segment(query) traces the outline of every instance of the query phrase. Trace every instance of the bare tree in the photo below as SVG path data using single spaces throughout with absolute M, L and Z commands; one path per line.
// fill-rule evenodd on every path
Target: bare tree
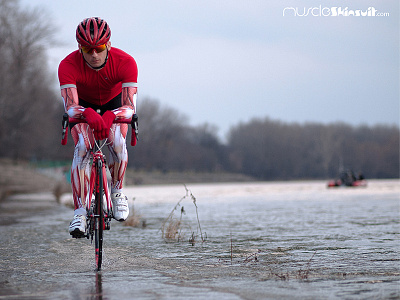
M 41 143 L 50 133 L 54 126 L 50 125 L 54 116 L 54 111 L 57 110 L 57 105 L 55 93 L 52 89 L 52 79 L 48 71 L 45 51 L 46 45 L 52 45 L 54 42 L 50 28 L 51 20 L 42 12 L 37 9 L 29 10 L 23 10 L 18 6 L 19 2 L 15 0 L 0 0 L 0 49 L 2 54 L 0 58 L 0 74 L 2 79 L 0 85 L 0 129 L 0 141 L 4 146 L 0 152 L 0 156 L 9 156 L 15 158 L 27 158 L 34 154 L 35 147 Z
M 205 124 L 197 127 L 193 127 L 188 124 L 188 117 L 178 112 L 177 110 L 165 105 L 161 105 L 159 101 L 148 99 L 140 99 L 138 106 L 139 124 L 140 137 L 137 146 L 133 148 L 129 148 L 130 156 L 130 166 L 139 169 L 165 171 L 183 171 L 187 170 L 196 171 L 212 171 L 222 169 L 227 165 L 223 163 L 226 157 L 225 148 L 221 145 L 216 136 L 216 130 L 213 126 Z

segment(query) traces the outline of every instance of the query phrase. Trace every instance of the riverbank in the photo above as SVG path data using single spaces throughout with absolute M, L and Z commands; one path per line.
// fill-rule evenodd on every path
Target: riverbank
M 70 185 L 68 181 L 69 166 L 50 167 L 40 167 L 25 161 L 15 161 L 8 159 L 0 159 L 0 200 L 4 199 L 11 195 L 42 192 L 53 193 L 57 200 L 63 194 L 71 191 Z M 124 186 L 141 185 L 152 185 L 202 183 L 231 182 L 245 182 L 256 181 L 252 177 L 241 174 L 218 172 L 209 173 L 203 172 L 161 172 L 155 171 L 151 172 L 137 171 L 128 168 L 126 171 Z
M 58 190 L 63 190 L 67 191 L 69 186 L 63 179 L 58 176 L 51 176 L 51 174 L 45 174 L 31 164 L 25 161 L 15 161 L 8 159 L 0 159 L 0 200 L 3 200 L 9 196 L 16 194 L 34 193 L 41 192 L 48 192 L 57 193 Z M 57 173 L 55 171 L 53 175 Z

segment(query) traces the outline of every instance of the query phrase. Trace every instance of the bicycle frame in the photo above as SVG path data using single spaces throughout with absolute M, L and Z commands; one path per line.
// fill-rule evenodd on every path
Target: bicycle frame
M 107 226 L 111 220 L 111 202 L 109 194 L 108 185 L 106 174 L 106 161 L 105 156 L 100 149 L 105 145 L 100 146 L 98 141 L 96 141 L 94 150 L 92 150 L 92 157 L 93 159 L 91 173 L 90 186 L 89 193 L 96 195 L 100 195 L 103 191 L 103 200 L 102 204 L 105 205 L 102 210 L 105 212 L 104 217 L 106 221 L 105 225 L 105 229 L 108 229 Z M 92 199 L 90 196 L 87 202 L 87 210 L 89 213 L 92 203 Z M 97 218 L 97 214 L 93 216 Z M 106 201 L 104 203 L 104 196 Z

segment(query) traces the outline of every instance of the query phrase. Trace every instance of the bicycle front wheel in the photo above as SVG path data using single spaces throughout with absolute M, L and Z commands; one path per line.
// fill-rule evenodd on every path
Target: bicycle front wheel
M 103 200 L 103 171 L 102 162 L 98 160 L 97 171 L 96 187 L 95 206 L 95 225 L 94 229 L 95 241 L 95 256 L 97 272 L 101 270 L 103 251 L 103 235 L 104 223 Z

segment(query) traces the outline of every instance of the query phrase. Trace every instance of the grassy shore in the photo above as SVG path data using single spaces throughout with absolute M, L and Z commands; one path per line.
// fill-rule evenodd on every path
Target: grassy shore
M 252 177 L 241 174 L 228 173 L 222 172 L 192 172 L 188 171 L 184 172 L 165 172 L 151 171 L 153 172 L 136 171 L 131 169 L 127 169 L 125 177 L 125 185 L 144 185 L 167 184 L 194 183 L 204 183 L 227 182 L 241 182 L 256 181 Z
M 70 185 L 64 175 L 69 173 L 69 166 L 50 167 L 39 167 L 35 164 L 24 161 L 14 161 L 7 159 L 0 159 L 0 200 L 12 194 L 46 192 L 52 192 L 57 198 L 63 193 L 70 192 Z M 227 182 L 239 182 L 254 181 L 255 179 L 246 175 L 220 172 L 201 173 L 195 172 L 163 172 L 153 171 L 151 172 L 137 171 L 127 168 L 125 176 L 125 185 L 146 185 L 192 183 Z
M 10 195 L 24 193 L 49 192 L 53 192 L 62 187 L 68 188 L 68 184 L 49 174 L 45 174 L 31 164 L 25 161 L 15 161 L 7 159 L 0 159 L 0 201 Z

